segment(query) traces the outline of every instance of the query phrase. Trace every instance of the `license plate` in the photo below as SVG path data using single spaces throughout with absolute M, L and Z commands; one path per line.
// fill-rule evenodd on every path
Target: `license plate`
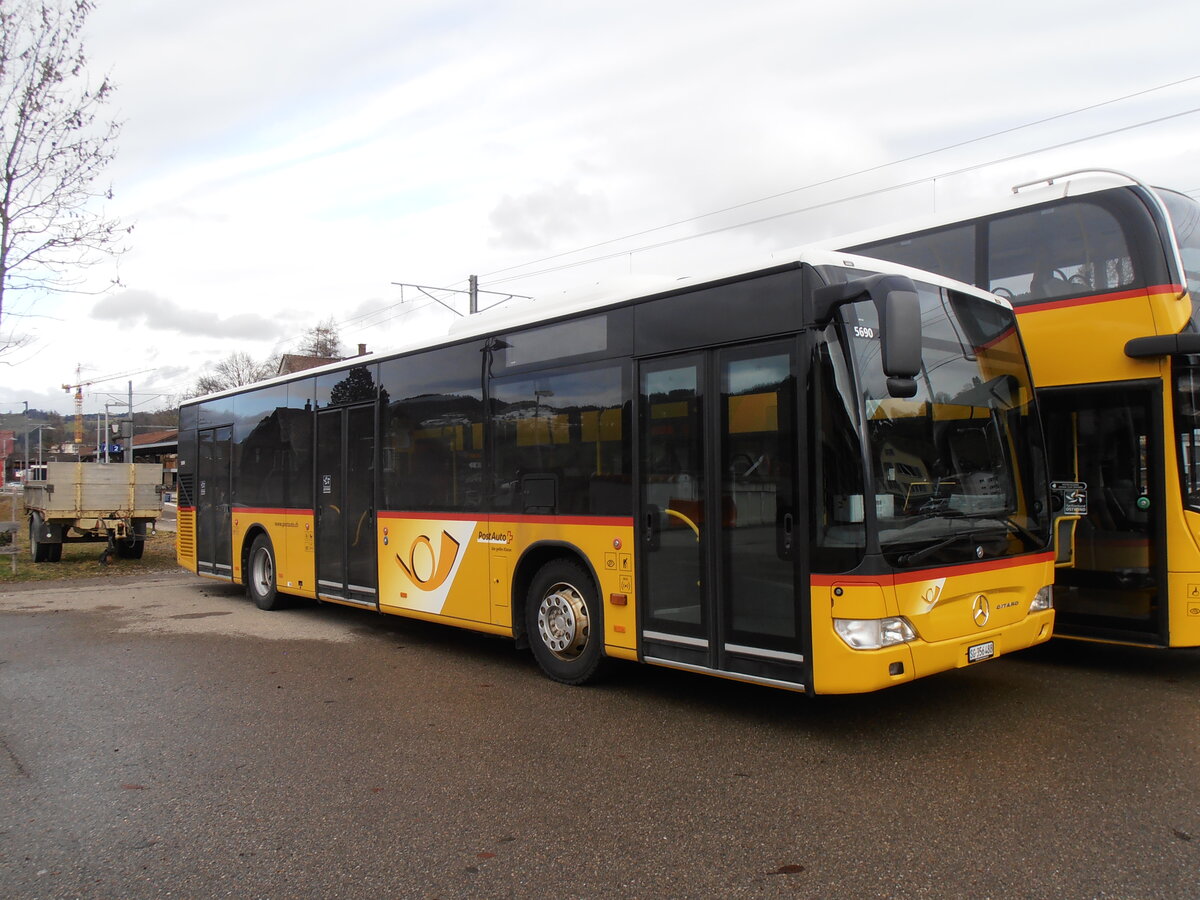
M 968 663 L 974 663 L 994 657 L 994 641 L 989 641 L 980 644 L 969 646 L 967 651 L 968 659 Z

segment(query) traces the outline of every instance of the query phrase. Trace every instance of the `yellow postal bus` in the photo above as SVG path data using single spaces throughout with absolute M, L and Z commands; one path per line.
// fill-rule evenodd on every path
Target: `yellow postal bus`
M 447 338 L 377 358 L 361 358 L 189 402 L 181 407 L 178 559 L 198 575 L 244 585 L 260 607 L 273 610 L 288 595 L 465 627 L 508 637 L 531 649 L 546 675 L 568 684 L 588 681 L 607 656 L 814 693 L 867 691 L 996 657 L 1049 639 L 1054 618 L 1046 457 L 1028 369 L 1010 305 L 974 288 L 848 255 L 816 252 L 770 268 L 567 309 L 472 316 Z
M 1056 585 L 1057 633 L 1069 637 L 1159 646 L 1200 646 L 1200 315 L 1200 204 L 1184 194 L 1149 186 L 1126 174 L 1107 170 L 1085 170 L 1015 187 L 1009 197 L 988 206 L 876 229 L 837 240 L 838 246 L 973 282 L 1009 299 L 1016 309 L 1033 368 L 1051 459 L 1051 479 L 1086 491 L 1087 513 L 1075 526 L 1075 566 L 1059 569 Z

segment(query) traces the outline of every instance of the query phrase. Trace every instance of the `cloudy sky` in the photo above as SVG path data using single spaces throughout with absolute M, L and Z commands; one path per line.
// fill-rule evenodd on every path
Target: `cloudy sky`
M 121 286 L 96 296 L 39 297 L 26 322 L 35 342 L 0 363 L 0 411 L 72 407 L 61 386 L 81 367 L 88 413 L 124 392 L 131 371 L 139 408 L 155 408 L 191 385 L 206 366 L 237 349 L 259 358 L 293 349 L 307 328 L 333 316 L 346 346 L 381 351 L 446 331 L 456 314 L 399 282 L 462 288 L 478 273 L 482 289 L 531 296 L 548 309 L 565 295 L 635 276 L 696 274 L 766 257 L 771 251 L 1001 193 L 1015 182 L 1089 165 L 1128 170 L 1149 181 L 1200 195 L 1200 66 L 1194 46 L 1200 15 L 1196 0 L 1011 1 L 984 7 L 962 2 L 873 2 L 609 0 L 364 0 L 339 4 L 308 0 L 98 0 L 87 31 L 90 66 L 119 85 L 112 109 L 124 122 L 108 211 L 135 226 L 126 255 L 95 277 L 119 275 Z M 462 296 L 441 294 L 444 302 L 464 308 Z

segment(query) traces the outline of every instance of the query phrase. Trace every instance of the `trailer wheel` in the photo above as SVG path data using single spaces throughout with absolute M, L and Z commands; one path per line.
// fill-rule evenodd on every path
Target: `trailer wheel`
M 58 561 L 52 558 L 53 548 L 57 545 L 39 540 L 39 535 L 42 529 L 43 521 L 41 514 L 34 512 L 30 514 L 29 527 L 29 541 L 32 560 L 36 563 Z M 60 553 L 61 555 L 61 544 L 57 544 Z
M 271 611 L 281 608 L 284 604 L 284 597 L 277 592 L 277 569 L 272 543 L 266 534 L 260 534 L 255 539 L 251 547 L 248 558 L 246 584 L 247 594 L 260 609 Z
M 115 542 L 118 556 L 123 559 L 142 559 L 145 544 L 146 524 L 144 520 L 137 520 L 132 523 L 132 534 L 126 539 Z

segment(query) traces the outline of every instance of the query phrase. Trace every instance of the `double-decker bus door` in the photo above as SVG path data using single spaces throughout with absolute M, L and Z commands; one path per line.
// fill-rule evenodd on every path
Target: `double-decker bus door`
M 1167 643 L 1163 533 L 1165 498 L 1162 457 L 1162 397 L 1160 381 L 1039 388 L 1039 403 L 1051 453 L 1051 480 L 1086 483 L 1088 513 L 1076 524 L 1073 565 L 1057 569 L 1055 589 L 1056 633 L 1152 644 Z
M 201 429 L 199 433 L 196 497 L 197 515 L 197 570 L 199 574 L 207 574 L 232 579 L 231 467 L 231 451 L 232 427 Z
M 773 342 L 644 360 L 639 364 L 639 568 L 641 575 L 641 645 L 644 659 L 676 666 L 733 673 L 757 680 L 799 685 L 805 683 L 800 611 L 804 593 L 797 575 L 797 548 L 802 546 L 797 473 L 796 355 L 792 342 Z
M 319 597 L 376 608 L 378 599 L 375 549 L 375 515 L 374 504 L 375 406 L 371 404 L 318 412 L 317 418 L 316 451 L 316 565 Z

